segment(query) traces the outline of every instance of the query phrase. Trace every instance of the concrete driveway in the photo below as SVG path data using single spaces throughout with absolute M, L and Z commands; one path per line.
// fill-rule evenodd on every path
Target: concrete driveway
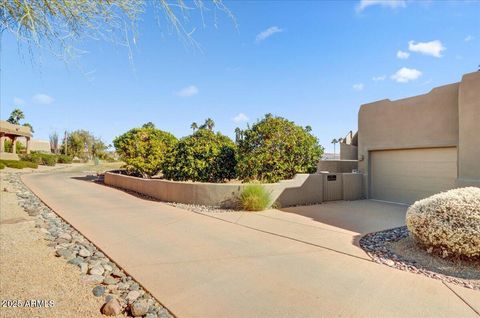
M 157 202 L 144 200 L 121 191 L 87 181 L 82 176 L 65 173 L 24 175 L 23 180 L 40 198 L 93 242 L 137 280 L 177 316 L 182 317 L 432 317 L 477 317 L 480 310 L 480 293 L 401 271 L 371 262 L 357 245 L 360 234 L 403 224 L 405 207 L 370 201 L 340 202 L 256 213 L 216 213 L 200 214 L 182 210 Z

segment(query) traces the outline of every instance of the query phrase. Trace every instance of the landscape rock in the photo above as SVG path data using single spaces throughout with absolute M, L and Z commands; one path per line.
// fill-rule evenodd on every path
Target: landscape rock
M 132 303 L 139 298 L 141 294 L 140 293 L 139 291 L 130 291 L 125 298 L 129 303 Z
M 122 310 L 122 308 L 120 304 L 117 299 L 111 299 L 102 306 L 101 310 L 102 314 L 106 315 L 107 316 L 116 316 L 120 314 Z
M 118 281 L 114 278 L 110 276 L 107 276 L 103 281 L 104 284 L 109 285 L 115 285 L 117 282 Z
M 131 313 L 134 317 L 140 317 L 146 315 L 148 311 L 149 307 L 149 306 L 146 301 L 142 300 L 138 301 L 137 301 L 131 305 L 130 309 Z
M 105 287 L 101 286 L 97 286 L 92 289 L 92 293 L 97 297 L 98 297 L 102 296 L 105 292 Z
M 94 284 L 98 284 L 103 282 L 104 277 L 100 275 L 86 275 L 83 279 L 83 280 L 85 283 Z
M 105 272 L 104 271 L 103 267 L 97 265 L 93 267 L 89 270 L 89 273 L 92 275 L 101 275 Z

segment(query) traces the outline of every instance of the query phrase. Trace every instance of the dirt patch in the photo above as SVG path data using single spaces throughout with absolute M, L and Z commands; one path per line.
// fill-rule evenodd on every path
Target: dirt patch
M 26 216 L 26 212 L 17 205 L 16 194 L 9 191 L 2 191 L 0 205 L 0 292 L 3 300 L 13 300 L 8 305 L 22 305 L 27 300 L 47 301 L 43 303 L 54 306 L 46 308 L 10 308 L 0 307 L 0 317 L 103 317 L 99 311 L 103 301 L 102 297 L 97 298 L 92 295 L 92 287 L 81 283 L 78 269 L 53 255 L 53 250 L 47 246 L 43 236 L 35 226 L 34 218 Z M 1 188 L 10 186 L 2 180 Z M 30 306 L 35 303 L 30 301 Z

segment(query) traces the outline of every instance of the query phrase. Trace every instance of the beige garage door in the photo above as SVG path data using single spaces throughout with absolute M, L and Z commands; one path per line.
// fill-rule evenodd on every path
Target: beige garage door
M 448 189 L 454 188 L 457 175 L 457 149 L 453 147 L 451 148 L 440 148 L 397 150 L 371 151 L 370 156 L 370 179 L 371 185 L 370 192 L 370 196 L 374 199 L 403 203 L 412 203 L 417 200 Z

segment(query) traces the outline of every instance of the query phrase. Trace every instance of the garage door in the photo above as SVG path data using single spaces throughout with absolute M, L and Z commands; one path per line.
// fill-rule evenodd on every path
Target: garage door
M 457 149 L 453 147 L 451 148 L 440 148 L 397 150 L 371 151 L 370 156 L 370 197 L 375 199 L 408 204 L 436 193 L 456 187 L 455 186 L 455 181 L 457 177 Z

